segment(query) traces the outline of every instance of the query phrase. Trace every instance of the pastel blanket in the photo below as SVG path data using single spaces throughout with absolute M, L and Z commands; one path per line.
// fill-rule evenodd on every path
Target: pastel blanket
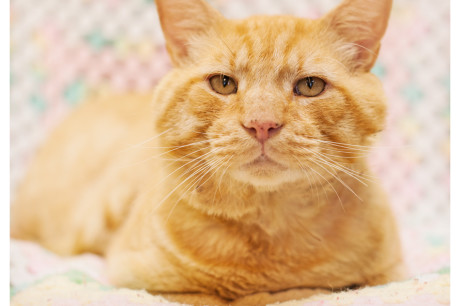
M 180 305 L 169 302 L 160 296 L 152 295 L 143 290 L 134 290 L 123 288 L 116 288 L 110 285 L 107 279 L 104 258 L 91 254 L 62 258 L 44 249 L 35 243 L 12 240 L 11 245 L 11 279 L 10 290 L 12 305 L 47 305 L 66 306 L 89 305 Z M 304 300 L 283 302 L 279 305 L 380 305 L 396 305 L 403 306 L 428 305 L 433 306 L 450 304 L 449 292 L 450 288 L 450 270 L 448 266 L 434 273 L 428 273 L 400 282 L 325 295 L 314 296 Z

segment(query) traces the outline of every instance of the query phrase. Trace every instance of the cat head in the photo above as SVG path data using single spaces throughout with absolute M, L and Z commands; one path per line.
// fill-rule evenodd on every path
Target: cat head
M 325 179 L 336 171 L 330 163 L 351 162 L 363 156 L 374 135 L 383 129 L 385 118 L 385 100 L 381 85 L 377 78 L 369 72 L 375 62 L 391 9 L 391 0 L 346 0 L 323 18 L 314 20 L 288 16 L 257 16 L 242 20 L 228 20 L 203 0 L 156 0 L 157 6 L 167 46 L 174 68 L 157 87 L 155 101 L 156 127 L 161 136 L 160 140 L 182 167 L 182 172 L 195 173 L 197 177 L 182 173 L 193 184 L 200 185 L 203 181 L 230 180 L 262 190 L 275 190 L 288 183 L 314 178 Z

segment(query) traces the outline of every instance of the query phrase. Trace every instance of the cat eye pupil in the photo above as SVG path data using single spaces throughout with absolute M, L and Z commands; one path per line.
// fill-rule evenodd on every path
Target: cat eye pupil
M 223 86 L 226 87 L 228 85 L 229 81 L 229 77 L 227 76 L 223 76 L 222 81 Z
M 307 84 L 310 89 L 312 89 L 313 85 L 314 85 L 314 81 L 311 77 L 307 77 L 306 80 Z

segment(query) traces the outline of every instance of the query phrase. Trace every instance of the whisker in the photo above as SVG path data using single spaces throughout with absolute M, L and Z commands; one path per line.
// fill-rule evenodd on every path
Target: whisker
M 310 170 L 314 172 L 326 181 L 331 187 L 337 196 L 340 202 L 342 209 L 345 210 L 344 207 L 343 203 L 338 193 L 331 183 L 325 178 L 321 174 L 311 167 L 309 167 Z M 307 157 L 309 160 L 315 163 L 314 161 Z M 327 169 L 326 171 L 328 172 Z M 320 167 L 322 167 L 321 165 Z M 324 187 L 323 188 L 324 190 Z
M 369 152 L 375 148 L 373 147 L 361 148 L 349 146 L 344 144 L 341 144 L 329 143 L 317 140 L 319 142 L 325 143 L 332 147 L 331 149 L 345 150 L 351 153 L 358 152 Z
M 305 173 L 310 184 L 310 189 L 314 188 L 313 187 L 313 186 L 310 175 L 307 170 L 303 168 L 302 164 L 298 158 L 294 156 L 297 160 L 300 167 L 304 173 Z M 314 184 L 316 191 L 318 201 L 318 205 L 320 202 L 319 193 L 318 188 L 316 184 Z M 326 193 L 322 184 L 321 186 L 323 187 L 323 191 Z M 327 197 L 327 194 L 326 195 Z
M 359 179 L 357 175 L 352 172 L 344 167 L 334 163 L 326 160 L 320 155 L 315 152 L 311 152 L 313 151 L 309 152 L 313 154 L 317 157 L 317 160 L 323 164 L 331 167 L 332 168 L 336 169 L 345 173 L 354 178 L 361 183 L 367 187 L 368 185 Z M 364 180 L 366 180 L 366 178 L 360 177 Z
M 230 159 L 227 161 L 228 165 L 224 170 L 221 175 L 218 183 L 217 186 L 213 199 L 213 203 L 215 202 L 215 198 L 217 193 L 218 190 L 220 195 L 221 195 L 221 191 L 220 188 L 222 181 L 223 177 L 226 173 L 226 172 L 229 168 L 231 165 L 230 160 L 235 156 L 230 156 Z
M 196 179 L 189 182 L 189 184 L 184 187 L 187 190 L 183 192 L 183 193 L 175 203 L 168 214 L 168 215 L 165 222 L 169 222 L 168 221 L 172 213 L 177 205 L 183 198 L 185 194 L 189 192 L 191 188 L 195 185 Z M 211 168 L 210 166 L 205 164 L 206 165 L 202 165 L 197 169 L 190 174 L 183 182 L 187 182 L 188 181 L 192 178 L 199 172 L 207 168 L 208 168 L 208 172 Z M 199 176 L 198 180 L 200 178 Z
M 404 145 L 402 147 L 401 145 L 397 146 L 377 145 L 368 145 L 370 146 L 364 145 L 353 144 L 341 142 L 337 142 L 321 139 L 315 138 L 307 135 L 303 135 L 303 137 L 305 137 L 311 140 L 316 141 L 321 143 L 330 144 L 330 145 L 350 150 L 356 150 L 360 149 L 364 151 L 370 151 L 379 148 L 401 148 L 408 147 Z
M 184 145 L 176 146 L 167 146 L 147 147 L 143 147 L 141 148 L 148 149 L 171 149 L 171 150 L 164 153 L 168 153 L 176 150 L 182 148 L 192 146 L 199 144 L 205 143 L 211 141 L 207 139 L 205 140 L 201 140 L 196 142 L 190 143 Z
M 365 158 L 369 155 L 366 154 L 360 155 L 353 155 L 349 156 L 339 155 L 331 154 L 323 152 L 321 152 L 321 154 L 326 156 L 339 158 L 344 159 L 354 159 Z M 338 153 L 340 153 L 339 151 Z
M 160 202 L 156 204 L 154 209 L 156 210 L 178 189 L 191 178 L 193 177 L 193 173 L 190 175 L 179 184 L 166 195 Z
M 126 167 L 132 167 L 149 161 L 156 158 L 160 158 L 163 159 L 160 157 L 164 155 L 169 152 L 167 152 L 156 155 L 153 155 L 141 161 L 130 164 L 125 166 Z M 199 149 L 179 158 L 179 160 L 189 155 L 193 154 L 202 150 L 204 150 L 207 148 L 201 148 Z
M 199 166 L 202 161 L 202 157 L 203 158 L 211 154 L 216 151 L 218 150 L 216 149 L 201 155 L 185 163 L 185 164 L 178 168 L 173 171 L 159 181 L 155 182 L 156 183 L 152 186 L 146 189 L 145 193 L 149 192 L 156 187 L 162 183 L 175 173 L 179 171 L 183 168 L 188 166 L 188 165 L 192 164 L 190 168 L 179 176 L 179 180 L 181 178 L 192 170 Z
M 219 148 L 216 148 L 189 162 L 175 170 L 155 185 L 157 185 L 164 181 L 174 173 L 180 170 L 180 169 L 193 162 L 195 162 L 195 165 L 185 171 L 179 178 L 183 177 L 186 174 L 192 171 L 193 173 L 191 174 L 184 180 L 179 184 L 166 196 L 155 206 L 155 210 L 156 209 L 163 204 L 166 199 L 170 196 L 180 187 L 191 178 L 193 177 L 196 172 L 196 169 L 202 166 L 204 166 L 199 164 L 199 162 L 203 162 L 202 158 L 216 152 L 220 150 Z
M 359 156 L 366 157 L 370 151 L 364 151 L 348 149 L 340 149 L 328 147 L 321 147 L 321 150 L 326 151 L 330 151 L 334 153 L 344 153 L 348 155 L 355 156 Z
M 195 170 L 194 175 L 202 171 L 207 170 L 204 173 L 191 183 L 193 185 L 195 185 L 197 182 L 198 185 L 202 185 L 205 184 L 200 181 L 212 170 L 214 165 L 219 164 L 219 161 L 216 159 L 214 158 L 212 159 L 203 165 L 198 169 Z
M 141 142 L 137 144 L 131 145 L 128 147 L 118 152 L 120 153 L 124 152 L 128 150 L 134 149 L 157 138 L 165 134 L 171 130 L 173 128 L 170 128 L 161 133 L 153 136 L 147 139 L 148 140 L 141 141 Z
M 325 162 L 329 162 L 339 168 L 337 169 L 339 170 L 347 173 L 350 172 L 355 175 L 363 179 L 373 182 L 372 180 L 366 178 L 369 177 L 374 179 L 378 177 L 376 177 L 372 175 L 364 174 L 360 172 L 347 167 L 330 158 L 326 156 L 320 152 L 316 152 L 312 151 L 309 150 L 310 153 L 316 154 L 322 157 L 325 161 Z
M 200 181 L 199 185 L 203 185 L 213 177 L 221 167 L 225 164 L 218 160 L 213 160 L 208 164 L 206 166 L 206 164 L 201 167 L 189 176 L 186 180 L 193 176 L 199 172 L 204 170 L 207 169 L 206 172 L 191 182 L 185 187 L 186 189 L 183 193 L 181 197 L 179 198 L 173 206 L 166 219 L 166 223 L 168 221 L 173 211 L 181 199 L 183 199 L 184 195 L 190 192 L 190 191 L 197 182 L 202 180 L 205 176 L 215 168 L 214 172 L 211 175 L 206 181 L 202 183 Z M 218 167 L 214 167 L 215 165 L 219 165 Z
M 323 166 L 318 162 L 315 159 L 307 158 L 311 161 L 320 167 L 335 178 L 345 187 L 351 192 L 361 201 L 363 201 L 353 190 L 350 186 L 343 181 L 338 175 L 332 173 Z
M 220 161 L 221 165 L 219 167 L 218 166 L 214 172 L 206 181 L 202 182 L 200 180 L 200 183 L 198 184 L 203 185 L 211 179 L 215 174 L 216 172 L 217 174 L 218 169 L 219 169 L 225 164 L 221 161 L 217 160 L 217 162 L 213 164 L 219 164 Z
M 190 163 L 203 161 L 203 158 L 218 151 L 218 149 L 214 149 L 202 155 L 201 155 L 198 157 L 189 161 L 183 165 L 179 167 L 169 174 L 158 183 L 160 183 L 164 182 L 166 179 L 178 171 L 190 164 Z M 192 170 L 194 166 L 192 168 L 188 169 L 188 171 Z

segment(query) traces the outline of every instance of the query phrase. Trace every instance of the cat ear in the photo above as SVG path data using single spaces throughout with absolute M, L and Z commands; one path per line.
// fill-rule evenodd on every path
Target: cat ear
M 166 41 L 166 46 L 172 61 L 175 66 L 179 66 L 188 61 L 190 56 L 190 52 L 196 40 L 203 36 L 207 35 L 218 22 L 223 19 L 220 13 L 209 5 L 205 0 L 157 0 L 156 3 L 161 25 Z
M 369 71 L 373 66 L 378 54 L 380 47 L 380 42 L 386 30 L 392 5 L 392 0 L 345 0 L 335 9 L 325 17 L 328 27 L 332 29 L 343 38 L 343 45 L 339 50 L 348 56 L 350 64 L 354 70 Z

